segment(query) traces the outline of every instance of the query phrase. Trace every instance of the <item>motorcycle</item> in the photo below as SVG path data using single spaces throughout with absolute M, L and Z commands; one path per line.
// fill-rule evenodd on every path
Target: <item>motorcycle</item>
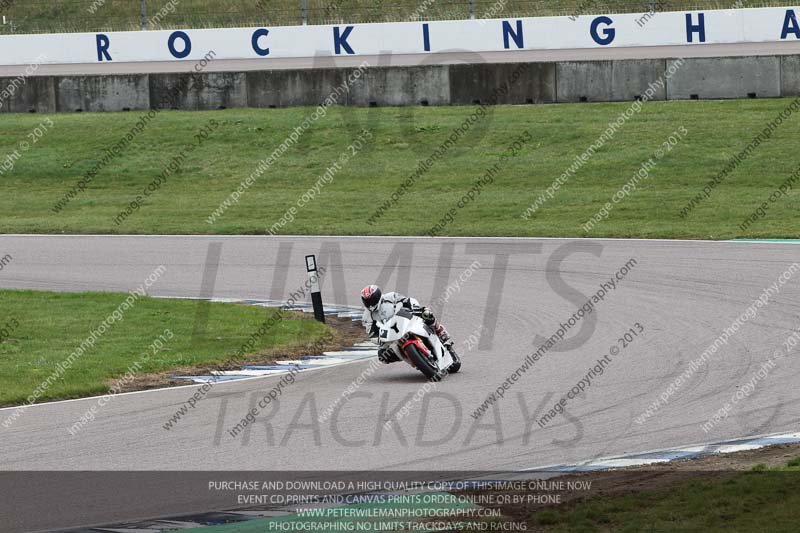
M 421 372 L 427 378 L 433 381 L 440 381 L 445 375 L 458 372 L 461 367 L 460 359 L 454 350 L 445 347 L 434 330 L 424 322 L 422 318 L 401 305 L 384 302 L 379 309 L 379 317 L 377 321 L 380 342 L 402 359 Z

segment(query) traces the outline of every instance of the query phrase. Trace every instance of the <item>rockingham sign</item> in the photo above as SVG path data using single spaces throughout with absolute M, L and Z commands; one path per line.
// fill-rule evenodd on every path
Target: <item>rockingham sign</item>
M 384 54 L 433 54 L 451 51 L 494 52 L 543 49 L 570 49 L 792 41 L 800 39 L 800 29 L 795 8 L 754 8 L 750 9 L 656 13 L 645 26 L 640 23 L 641 14 L 449 21 L 386 23 L 325 26 L 303 26 L 63 34 L 1 36 L 0 41 L 0 65 L 29 65 L 35 58 L 45 55 L 50 64 L 171 61 L 196 61 L 213 49 L 217 59 L 263 59 L 267 69 L 271 59 L 310 57 L 321 55 L 356 56 Z

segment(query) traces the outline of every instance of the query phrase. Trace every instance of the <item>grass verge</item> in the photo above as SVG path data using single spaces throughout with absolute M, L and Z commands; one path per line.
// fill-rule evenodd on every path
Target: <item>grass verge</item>
M 105 393 L 134 366 L 137 376 L 181 368 L 196 368 L 226 362 L 275 314 L 276 310 L 233 304 L 199 304 L 195 301 L 141 298 L 90 345 L 85 342 L 105 319 L 117 310 L 128 295 L 113 293 L 61 293 L 2 290 L 0 294 L 0 405 L 13 405 L 22 403 L 51 376 L 58 376 L 45 387 L 38 401 L 73 398 Z M 251 347 L 244 351 L 250 355 L 281 349 L 289 350 L 298 345 L 325 339 L 331 332 L 326 326 L 298 315 L 280 320 L 263 334 L 255 337 Z M 208 305 L 207 323 L 196 332 L 198 305 Z M 85 351 L 68 365 L 69 358 L 83 343 Z M 150 347 L 160 336 L 163 347 L 159 350 Z
M 796 531 L 797 508 L 800 503 L 800 476 L 795 473 L 768 471 L 739 474 L 724 481 L 692 481 L 670 491 L 645 491 L 625 496 L 590 500 L 567 510 L 551 509 L 541 511 L 534 516 L 532 521 L 537 526 L 557 532 L 586 531 L 617 531 L 624 532 L 647 531 L 718 531 L 735 532 L 758 531 L 768 522 L 770 531 L 783 532 Z
M 756 531 L 766 527 L 769 531 L 788 532 L 796 530 L 797 507 L 800 503 L 800 460 L 797 456 L 800 445 L 790 444 L 662 464 L 586 473 L 557 478 L 553 481 L 576 482 L 586 490 L 561 492 L 561 503 L 555 505 L 517 504 L 491 505 L 501 509 L 504 517 L 501 522 L 525 523 L 529 531 L 567 532 L 578 531 L 592 532 L 685 531 L 740 532 Z M 549 491 L 531 491 L 523 494 L 542 495 Z
M 800 129 L 800 117 L 792 115 L 685 218 L 679 211 L 791 102 L 785 99 L 647 103 L 528 219 L 522 217 L 528 207 L 629 107 L 629 103 L 496 106 L 479 121 L 399 198 L 399 202 L 370 224 L 368 219 L 466 118 L 475 111 L 475 107 L 335 108 L 303 135 L 211 225 L 207 219 L 312 110 L 306 108 L 196 112 L 163 112 L 57 213 L 52 207 L 134 126 L 140 113 L 54 115 L 48 132 L 4 172 L 4 194 L 0 196 L 0 231 L 25 233 L 262 234 L 283 218 L 278 234 L 381 235 L 424 235 L 454 206 L 457 212 L 438 234 L 457 236 L 645 237 L 676 238 L 794 238 L 799 236 L 800 183 L 770 206 L 763 216 L 743 231 L 739 227 L 800 165 L 795 148 Z M 582 227 L 680 127 L 688 132 L 639 183 L 636 190 L 614 207 L 608 217 L 587 233 Z M 44 117 L 10 114 L 0 125 L 0 159 L 17 148 Z M 457 203 L 504 153 L 509 155 L 491 184 L 482 187 L 475 201 L 457 209 Z M 172 164 L 210 119 L 219 123 L 206 140 Z M 135 209 L 130 207 L 144 188 L 173 164 L 163 183 Z M 364 128 L 373 135 L 354 156 L 349 146 Z M 345 153 L 350 159 L 325 184 L 319 179 Z M 530 139 L 512 154 L 506 149 L 527 132 Z M 321 183 L 311 200 L 298 206 L 303 194 Z M 120 222 L 114 219 L 127 209 L 132 212 Z
M 140 3 L 129 0 L 29 0 L 25 2 L 5 2 L 4 9 L 9 24 L 0 26 L 0 33 L 22 33 L 63 31 L 140 30 Z M 263 1 L 241 0 L 147 0 L 148 29 L 207 27 L 249 27 L 265 25 L 298 25 L 302 23 L 300 0 L 275 0 Z M 458 2 L 441 2 L 373 0 L 307 0 L 307 16 L 309 24 L 340 24 L 345 23 L 451 19 L 469 19 L 469 1 Z M 552 2 L 541 0 L 507 3 L 494 0 L 476 0 L 475 9 L 476 18 L 499 18 L 504 17 L 627 12 L 644 13 L 649 7 L 640 0 L 596 0 L 591 3 L 579 0 Z M 690 9 L 720 9 L 720 4 L 707 0 L 671 0 L 665 8 L 659 6 L 658 11 Z M 782 4 L 773 0 L 760 0 L 759 5 Z

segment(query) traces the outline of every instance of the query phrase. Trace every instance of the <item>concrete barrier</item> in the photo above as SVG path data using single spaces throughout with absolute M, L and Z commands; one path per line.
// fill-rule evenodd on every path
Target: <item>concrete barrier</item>
M 664 101 L 667 97 L 666 92 L 665 73 L 667 62 L 661 58 L 652 60 L 629 60 L 612 62 L 612 101 L 629 101 L 634 100 L 643 95 L 649 89 L 655 94 L 650 100 Z M 659 80 L 665 83 L 659 84 Z
M 776 56 L 760 56 L 756 57 L 710 58 L 686 58 L 684 65 L 675 72 L 667 82 L 667 98 L 671 100 L 694 99 L 728 99 L 754 97 L 781 97 L 781 58 Z
M 180 74 L 154 74 L 149 76 L 149 98 L 151 107 L 160 109 L 209 110 L 247 107 L 248 103 L 246 77 L 245 73 L 224 73 Z
M 445 66 L 424 67 L 395 67 L 371 68 L 360 73 L 355 69 L 335 69 L 255 71 L 247 73 L 248 106 L 255 107 L 317 106 L 330 96 L 348 86 L 348 91 L 337 98 L 337 105 L 371 106 L 446 105 L 450 103 L 448 71 Z
M 0 79 L 0 112 L 50 112 L 142 110 L 150 108 L 194 110 L 213 110 L 222 108 L 316 106 L 350 82 L 349 90 L 339 95 L 337 104 L 357 106 L 471 105 L 475 103 L 524 104 L 563 102 L 632 101 L 652 87 L 653 100 L 665 100 L 800 96 L 800 55 L 727 58 L 707 58 L 687 59 L 667 80 L 664 73 L 673 64 L 672 60 L 581 61 L 577 62 L 428 65 L 413 67 L 372 67 L 353 78 L 356 68 L 336 69 L 330 68 L 219 73 L 110 76 L 54 76 Z
M 293 70 L 253 71 L 246 74 L 247 103 L 249 107 L 279 107 L 302 106 L 318 106 L 338 86 L 343 82 L 345 70 L 327 69 L 309 70 Z M 347 100 L 342 100 L 343 105 Z
M 373 68 L 366 70 L 361 78 L 353 83 L 348 100 L 348 104 L 360 106 L 373 106 L 446 105 L 450 103 L 451 82 L 447 66 L 439 65 L 430 66 Z
M 662 59 L 648 60 L 588 61 L 559 63 L 557 69 L 557 102 L 598 102 L 631 101 L 642 95 L 652 86 L 656 95 L 650 100 L 666 100 L 666 91 L 664 85 L 656 86 L 657 81 L 665 76 L 666 61 Z
M 800 96 L 800 56 L 795 55 L 793 56 L 781 56 L 781 79 L 782 83 L 781 92 L 782 96 L 787 97 L 795 97 Z
M 71 112 L 80 111 L 93 112 L 135 110 L 149 109 L 150 104 L 148 80 L 148 75 L 116 75 L 114 76 L 81 76 L 61 77 L 57 78 L 56 89 L 56 110 L 60 112 Z
M 519 104 L 552 103 L 556 101 L 556 69 L 554 63 L 506 63 L 502 64 L 473 64 L 449 65 L 450 89 L 450 103 L 456 105 L 466 105 L 478 102 L 483 103 L 495 101 L 499 104 Z M 507 86 L 508 91 L 498 91 L 503 86 Z
M 56 111 L 55 83 L 57 78 L 48 76 L 44 77 L 12 78 L 0 78 L 0 112 L 9 113 L 27 113 L 31 112 L 44 113 L 52 113 Z
M 610 61 L 600 61 L 596 62 L 571 62 L 559 63 L 557 67 L 557 102 L 578 102 L 583 101 L 594 102 L 607 101 L 611 99 L 612 92 L 612 70 Z

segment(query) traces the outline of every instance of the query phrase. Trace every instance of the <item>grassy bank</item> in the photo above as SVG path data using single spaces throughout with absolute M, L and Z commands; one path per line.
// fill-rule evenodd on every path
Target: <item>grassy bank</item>
M 800 503 L 800 470 L 795 459 L 785 468 L 744 473 L 722 480 L 716 478 L 710 481 L 693 481 L 670 490 L 643 491 L 624 496 L 596 498 L 571 506 L 540 511 L 530 518 L 530 523 L 540 530 L 558 532 L 587 531 L 650 531 L 657 532 L 676 531 L 743 532 L 760 530 L 768 523 L 767 530 L 777 532 L 797 531 L 797 507 Z
M 12 29 L 17 33 L 72 31 L 118 30 L 140 30 L 140 2 L 128 0 L 28 0 L 7 2 L 3 12 L 9 22 L 0 27 L 0 33 L 10 33 Z M 249 27 L 263 25 L 299 25 L 302 21 L 301 0 L 146 0 L 148 29 L 207 27 Z M 307 0 L 307 19 L 309 24 L 325 24 L 419 20 L 469 19 L 469 0 L 444 2 L 371 0 Z M 541 0 L 512 1 L 478 0 L 474 3 L 476 18 L 499 18 L 515 16 L 534 16 L 613 13 L 627 12 L 642 13 L 648 10 L 648 4 L 639 0 L 560 0 L 556 2 Z M 657 3 L 659 11 L 691 9 L 721 9 L 720 3 L 710 0 L 673 0 Z M 761 0 L 757 6 L 786 5 L 774 0 Z
M 133 367 L 133 374 L 140 375 L 180 368 L 200 367 L 230 360 L 276 311 L 268 309 L 231 304 L 208 304 L 207 325 L 195 332 L 198 301 L 140 298 L 111 325 L 101 326 L 104 320 L 118 310 L 129 295 L 112 293 L 59 293 L 3 290 L 0 296 L 0 405 L 20 404 L 49 378 L 56 375 L 44 389 L 39 400 L 72 398 L 104 393 Z M 293 317 L 280 320 L 266 330 L 265 334 L 256 336 L 249 354 L 315 341 L 328 335 L 328 329 L 316 321 Z M 86 340 L 101 329 L 105 331 L 90 343 Z M 76 357 L 70 358 L 83 345 L 84 350 Z
M 660 237 L 675 238 L 800 237 L 798 184 L 745 230 L 738 228 L 799 166 L 795 143 L 800 133 L 800 117 L 792 116 L 684 218 L 679 211 L 791 102 L 787 99 L 648 103 L 570 177 L 528 220 L 522 217 L 528 207 L 589 148 L 630 104 L 499 106 L 490 110 L 407 190 L 397 203 L 369 225 L 368 219 L 472 112 L 473 107 L 333 109 L 300 137 L 211 225 L 206 219 L 313 110 L 308 109 L 232 110 L 213 112 L 162 112 L 117 155 L 109 159 L 107 150 L 133 128 L 141 113 L 33 115 L 9 115 L 0 124 L 0 162 L 16 149 L 20 155 L 3 174 L 3 193 L 0 197 L 0 232 L 262 234 L 283 218 L 278 234 L 423 235 L 453 208 L 452 222 L 441 225 L 441 235 Z M 582 227 L 682 127 L 687 132 L 657 163 L 631 194 L 615 205 L 608 216 L 588 232 Z M 504 154 L 509 156 L 475 201 L 460 209 L 456 204 Z M 54 124 L 25 152 L 18 146 L 46 117 Z M 160 186 L 140 203 L 136 198 L 152 181 L 169 169 Z M 371 132 L 364 147 L 354 155 L 349 147 L 364 128 Z M 102 167 L 83 192 L 74 187 L 96 165 Z M 319 179 L 345 154 L 350 160 L 323 182 Z M 300 207 L 297 201 L 318 183 L 315 198 Z M 71 190 L 78 193 L 60 209 L 53 209 Z M 198 142 L 193 135 L 206 126 L 208 139 Z M 526 139 L 512 154 L 507 149 L 522 136 Z

